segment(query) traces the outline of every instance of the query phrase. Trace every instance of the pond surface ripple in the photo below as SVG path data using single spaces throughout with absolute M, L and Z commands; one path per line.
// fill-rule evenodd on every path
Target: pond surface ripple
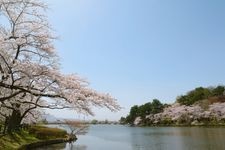
M 133 127 L 118 125 L 90 125 L 87 135 L 79 135 L 77 141 L 71 144 L 67 143 L 54 145 L 37 149 L 35 150 L 225 150 L 225 128 L 218 127 L 214 128 L 202 127 Z

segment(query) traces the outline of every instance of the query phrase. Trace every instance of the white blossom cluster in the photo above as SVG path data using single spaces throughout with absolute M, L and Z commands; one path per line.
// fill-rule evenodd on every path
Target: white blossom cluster
M 88 82 L 82 78 L 75 74 L 65 74 L 61 73 L 58 63 L 58 57 L 53 44 L 55 37 L 52 33 L 52 30 L 45 15 L 48 7 L 40 0 L 0 0 L 0 17 L 6 21 L 0 23 L 0 111 L 0 119 L 3 118 L 3 120 L 12 116 L 13 112 L 17 111 L 17 115 L 23 116 L 22 120 L 31 120 L 40 114 L 39 111 L 42 108 L 57 109 L 70 108 L 75 110 L 80 113 L 84 113 L 93 115 L 92 106 L 105 107 L 113 111 L 119 110 L 120 108 L 115 99 L 108 94 L 99 93 L 88 87 Z
M 184 120 L 185 123 L 190 122 L 188 123 L 200 122 L 203 120 L 208 120 L 208 121 L 212 120 L 221 121 L 221 120 L 225 121 L 225 103 L 214 103 L 210 105 L 209 104 L 209 108 L 205 110 L 198 105 L 194 105 L 190 106 L 180 105 L 179 103 L 175 103 L 168 107 L 164 109 L 164 110 L 162 113 L 154 114 L 147 115 L 146 118 L 148 121 L 154 124 L 162 123 L 163 121 L 167 120 L 171 121 L 172 124 L 179 122 L 180 120 Z

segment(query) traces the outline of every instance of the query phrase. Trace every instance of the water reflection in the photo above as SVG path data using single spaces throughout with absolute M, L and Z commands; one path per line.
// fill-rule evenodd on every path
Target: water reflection
M 78 145 L 73 142 L 74 143 L 64 143 L 56 144 L 48 146 L 44 146 L 39 148 L 31 149 L 34 150 L 87 150 L 87 146 L 83 145 Z
M 76 142 L 69 144 L 58 144 L 50 147 L 46 150 L 58 150 L 62 149 L 67 150 L 225 150 L 225 144 L 224 140 L 225 136 L 225 128 L 215 128 L 193 127 L 148 127 L 144 128 L 136 127 L 131 127 L 115 125 L 96 125 L 90 127 L 88 134 L 78 136 L 78 140 Z
M 223 150 L 225 149 L 224 139 L 225 135 L 225 129 L 223 128 L 201 128 L 193 127 L 183 128 L 185 127 L 180 128 L 176 127 L 177 128 L 159 128 L 155 127 L 157 128 L 135 129 L 137 130 L 131 133 L 132 139 L 133 150 L 139 150 L 137 149 L 146 150 L 165 150 L 169 149 L 178 150 Z
M 64 150 L 66 147 L 67 143 L 59 143 L 61 144 L 56 144 L 49 146 L 44 146 L 39 148 L 31 149 L 34 150 Z
M 183 144 L 181 145 L 187 147 L 188 150 L 224 150 L 225 148 L 224 140 L 225 134 L 224 128 L 187 128 L 183 131 L 182 129 L 179 130 L 181 134 L 182 135 L 184 131 L 188 133 L 188 136 L 184 136 L 180 136 L 180 142 Z
M 86 150 L 87 148 L 87 146 L 83 145 L 77 145 L 73 143 L 68 143 L 65 148 L 67 150 Z

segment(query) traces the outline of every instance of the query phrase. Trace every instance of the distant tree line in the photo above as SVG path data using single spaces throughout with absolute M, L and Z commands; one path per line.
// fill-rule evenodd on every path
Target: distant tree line
M 121 117 L 120 122 L 123 124 L 128 124 L 126 123 L 133 124 L 134 120 L 138 117 L 141 117 L 142 119 L 146 118 L 144 117 L 151 114 L 156 114 L 162 112 L 165 106 L 166 108 L 167 104 L 163 104 L 157 99 L 153 99 L 152 102 L 149 102 L 139 106 L 137 105 L 133 105 L 135 106 L 131 107 L 130 111 L 127 117 Z

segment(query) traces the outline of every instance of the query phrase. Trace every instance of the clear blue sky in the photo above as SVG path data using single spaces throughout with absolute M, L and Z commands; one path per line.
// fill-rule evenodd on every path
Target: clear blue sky
M 61 65 L 63 73 L 77 73 L 90 81 L 92 87 L 99 91 L 110 93 L 117 98 L 120 105 L 125 108 L 121 112 L 114 114 L 106 110 L 95 110 L 97 119 L 110 119 L 115 120 L 128 113 L 130 107 L 135 104 L 139 105 L 150 101 L 154 98 L 158 98 L 165 103 L 170 103 L 174 102 L 177 96 L 183 94 L 192 89 L 199 86 L 205 86 L 225 84 L 225 0 L 120 0 L 47 0 L 50 8 L 48 14 L 52 25 L 60 39 L 56 43 L 56 47 L 61 58 Z M 67 117 L 78 116 L 64 110 L 63 113 L 55 112 L 58 116 Z

